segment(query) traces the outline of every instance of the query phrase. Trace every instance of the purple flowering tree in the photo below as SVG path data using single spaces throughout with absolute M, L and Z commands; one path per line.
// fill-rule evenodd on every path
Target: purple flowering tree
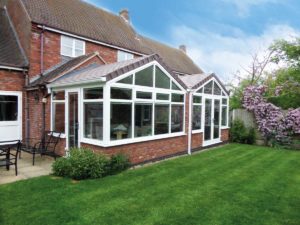
M 285 116 L 280 108 L 270 103 L 268 103 L 264 97 L 264 93 L 268 90 L 266 86 L 260 85 L 262 86 L 249 86 L 244 90 L 243 101 L 243 106 L 248 110 L 253 112 L 257 123 L 258 129 L 262 134 L 266 141 L 272 140 L 278 143 L 282 144 L 286 144 L 290 143 L 292 136 L 296 134 L 300 134 L 300 108 L 294 109 L 290 109 Z M 280 87 L 275 90 L 276 94 L 280 91 Z

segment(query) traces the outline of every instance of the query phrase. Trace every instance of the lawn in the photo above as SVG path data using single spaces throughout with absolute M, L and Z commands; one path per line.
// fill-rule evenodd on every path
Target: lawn
M 109 224 L 113 225 L 122 224 L 128 225 L 137 224 L 175 224 L 186 225 L 191 224 L 218 225 L 255 224 L 259 225 L 266 224 L 274 225 L 281 224 L 300 224 L 300 152 L 237 144 L 232 144 L 191 156 L 186 156 L 137 169 L 127 171 L 115 176 L 107 177 L 103 179 L 75 182 L 68 179 L 63 179 L 47 176 L 0 186 L 0 224 L 39 224 Z

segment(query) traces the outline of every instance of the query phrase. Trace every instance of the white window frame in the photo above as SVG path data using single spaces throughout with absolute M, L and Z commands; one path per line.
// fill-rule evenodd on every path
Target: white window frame
M 50 113 L 51 111 L 50 120 L 51 120 L 50 123 L 50 127 L 51 131 L 52 131 L 54 127 L 53 122 L 54 124 L 54 109 L 53 105 L 54 103 L 58 103 L 65 104 L 65 116 L 66 116 L 66 94 L 65 90 L 59 89 L 57 90 L 56 90 L 52 92 L 51 91 L 51 96 Z M 58 92 L 60 91 L 64 91 L 64 97 L 65 99 L 63 100 L 54 100 L 53 98 L 54 92 Z M 65 117 L 64 126 L 64 131 L 61 135 L 62 138 L 65 138 L 66 136 L 66 117 Z
M 75 57 L 82 56 L 80 55 L 78 55 L 76 56 L 76 48 L 75 42 L 78 41 L 78 42 L 82 42 L 83 47 L 82 52 L 83 50 L 82 54 L 83 55 L 85 55 L 86 49 L 85 45 L 85 41 L 78 39 L 73 38 L 68 36 L 62 35 L 61 34 L 60 49 L 60 54 L 64 56 L 71 57 Z M 71 45 L 72 50 L 72 54 L 70 55 L 63 53 L 62 48 L 63 50 L 63 39 L 70 39 L 68 40 L 72 41 L 72 47 Z
M 117 62 L 119 62 L 133 59 L 134 57 L 135 56 L 131 53 L 119 50 L 118 49 L 117 56 Z M 124 56 L 124 60 L 123 58 L 121 59 L 122 56 Z
M 203 107 L 204 103 L 203 105 L 203 99 L 204 99 L 202 94 L 201 93 L 197 93 L 195 92 L 192 96 L 192 110 L 191 117 L 192 115 L 191 121 L 192 125 L 191 123 L 192 134 L 197 133 L 202 133 L 204 130 L 203 125 L 204 127 L 203 119 L 204 121 Z M 201 106 L 201 128 L 199 129 L 193 129 L 193 113 L 194 109 L 193 107 L 195 106 Z M 201 103 L 194 103 L 193 98 L 194 100 L 194 96 L 199 97 L 201 97 Z

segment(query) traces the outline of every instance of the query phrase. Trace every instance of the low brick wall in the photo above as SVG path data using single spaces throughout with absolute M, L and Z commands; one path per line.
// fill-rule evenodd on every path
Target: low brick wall
M 224 142 L 228 141 L 229 139 L 229 129 L 222 129 L 221 132 L 221 141 Z

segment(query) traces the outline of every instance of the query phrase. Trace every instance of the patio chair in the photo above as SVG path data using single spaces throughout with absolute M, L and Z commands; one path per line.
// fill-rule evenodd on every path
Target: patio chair
M 37 139 L 28 139 L 24 141 L 24 143 L 21 148 L 21 151 L 26 152 L 30 154 L 32 154 L 33 158 L 32 165 L 36 164 L 35 163 L 35 156 L 36 154 L 40 154 L 42 158 L 43 155 L 47 155 L 54 158 L 56 160 L 57 156 L 58 158 L 59 156 L 56 152 L 56 148 L 62 134 L 58 132 L 52 131 L 45 131 L 42 136 L 40 140 L 36 142 L 33 141 Z
M 17 165 L 18 161 L 18 156 L 20 152 L 21 147 L 21 143 L 20 140 L 13 140 L 11 141 L 1 141 L 0 144 L 0 167 L 6 167 L 7 170 L 11 169 L 10 168 L 10 166 L 15 166 L 15 171 L 16 177 L 18 174 L 18 169 Z M 15 153 L 12 153 L 13 148 L 15 151 Z

